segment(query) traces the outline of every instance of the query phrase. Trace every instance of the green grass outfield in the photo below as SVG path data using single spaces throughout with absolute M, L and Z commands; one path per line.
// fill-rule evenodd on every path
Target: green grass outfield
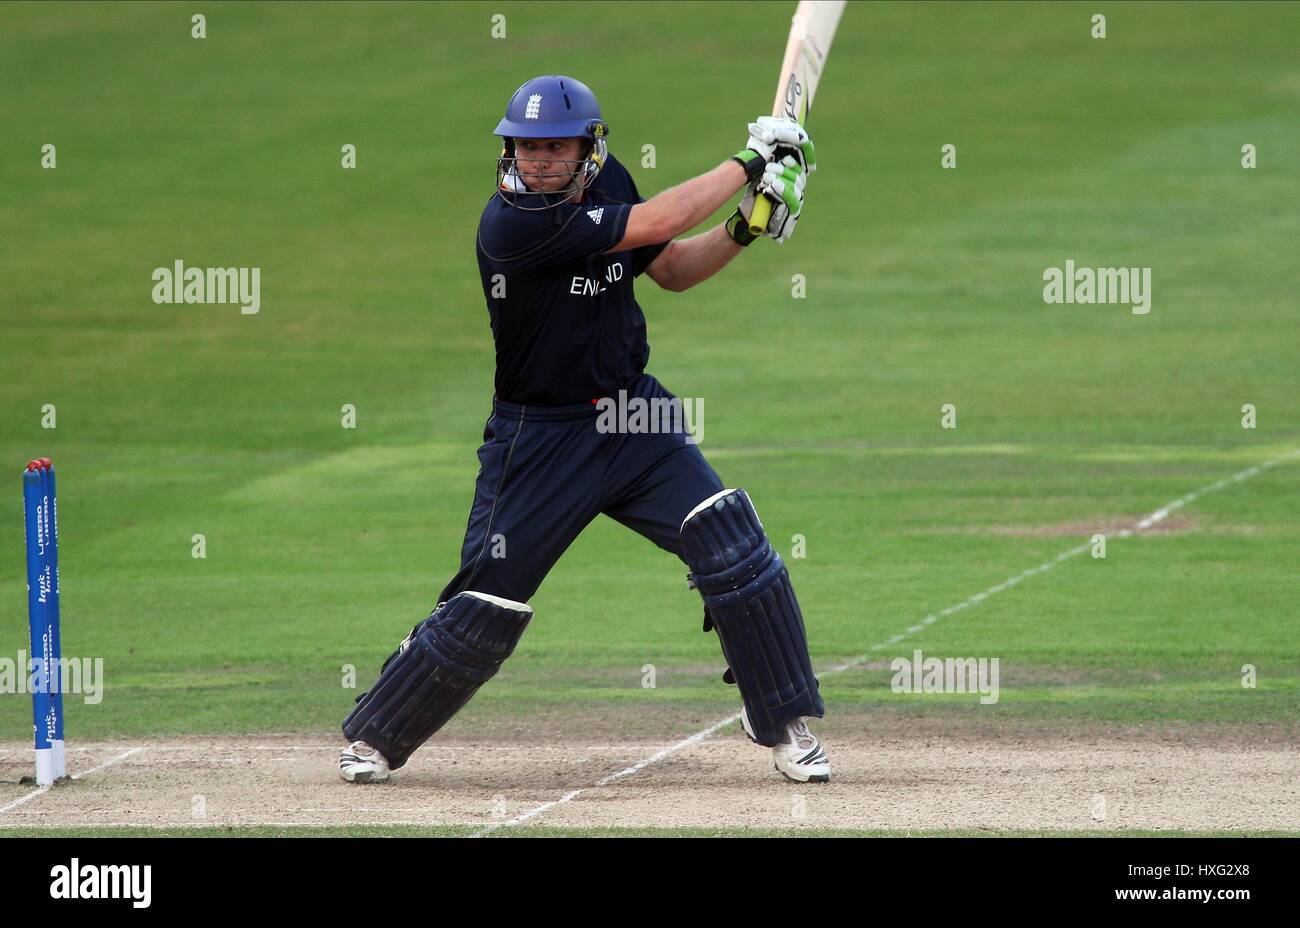
M 536 73 L 570 72 L 595 88 L 612 129 L 611 145 L 647 195 L 709 169 L 743 144 L 747 120 L 766 110 L 792 4 L 231 5 L 209 2 L 206 40 L 189 38 L 191 4 L 0 5 L 0 477 L 0 656 L 27 648 L 19 471 L 29 457 L 50 454 L 59 468 L 64 655 L 104 658 L 107 690 L 100 705 L 68 705 L 70 739 L 333 730 L 353 702 L 340 668 L 354 664 L 362 687 L 455 570 L 491 391 L 493 350 L 474 259 L 474 231 L 499 151 L 490 132 L 515 86 Z M 1300 72 L 1294 56 L 1300 4 L 1126 4 L 1109 7 L 1108 38 L 1089 38 L 1090 4 L 853 5 L 844 18 L 811 123 L 819 160 L 797 236 L 784 248 L 760 241 L 717 279 L 683 295 L 639 285 L 653 351 L 649 369 L 677 393 L 706 401 L 705 451 L 726 482 L 748 488 L 783 554 L 803 534 L 808 556 L 788 559 L 819 667 L 854 658 L 922 620 L 1088 539 L 1067 526 L 1145 513 L 1300 445 L 1295 241 L 1300 240 Z M 891 694 L 885 664 L 826 677 L 830 713 L 887 712 L 1019 721 L 1293 726 L 1300 713 L 1300 458 L 1186 505 L 1177 532 L 1111 541 L 1106 560 L 1076 557 L 875 654 L 999 657 L 1001 701 Z M 735 707 L 714 637 L 699 633 L 700 606 L 675 559 L 614 523 L 600 520 L 575 544 L 535 597 L 536 619 L 506 668 L 453 724 L 461 733 L 535 713 L 640 716 L 682 736 Z M 153 305 L 151 270 L 180 258 L 190 265 L 260 266 L 263 308 Z M 1065 263 L 1153 268 L 1153 310 L 1042 303 L 1042 272 Z M 30 731 L 30 701 L 0 695 L 0 733 L 15 740 Z M 939 428 L 942 404 L 958 406 L 958 429 Z M 508 38 L 491 39 L 491 13 L 507 14 Z M 943 144 L 957 145 L 958 169 L 939 169 Z M 338 166 L 345 143 L 358 146 L 358 170 Z M 1258 147 L 1259 168 L 1240 167 L 1242 144 Z M 39 168 L 45 143 L 57 145 L 57 170 Z M 807 299 L 790 298 L 794 273 L 807 275 Z M 1244 403 L 1258 408 L 1257 429 L 1239 426 Z M 207 559 L 190 557 L 193 534 L 206 535 Z M 1243 664 L 1258 668 L 1258 688 L 1241 688 Z M 351 403 L 360 427 L 340 428 L 341 406 Z M 43 405 L 57 407 L 57 430 L 41 428 Z M 641 687 L 643 664 L 658 669 L 657 688 Z M 646 144 L 656 145 L 657 167 L 639 166 Z

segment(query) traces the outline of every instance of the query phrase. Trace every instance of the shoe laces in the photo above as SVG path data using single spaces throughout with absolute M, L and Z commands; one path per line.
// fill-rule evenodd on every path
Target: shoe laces
M 802 749 L 811 749 L 818 743 L 808 727 L 804 718 L 799 718 L 788 725 L 786 731 L 791 743 Z

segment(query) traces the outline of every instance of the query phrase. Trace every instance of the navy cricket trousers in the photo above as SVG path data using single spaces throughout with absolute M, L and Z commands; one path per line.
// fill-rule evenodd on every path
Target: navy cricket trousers
M 462 549 L 460 570 L 439 595 L 439 603 L 467 589 L 522 602 L 529 600 L 566 549 L 595 517 L 604 513 L 680 557 L 680 525 L 696 505 L 725 487 L 685 430 L 665 432 L 603 432 L 598 427 L 598 409 L 594 404 L 560 407 L 521 406 L 496 400 L 478 454 L 481 465 Z M 672 399 L 672 394 L 647 373 L 627 388 L 627 397 Z

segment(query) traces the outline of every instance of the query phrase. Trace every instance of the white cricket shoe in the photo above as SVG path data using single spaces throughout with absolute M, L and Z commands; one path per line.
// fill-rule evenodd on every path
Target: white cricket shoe
M 363 741 L 354 741 L 342 750 L 339 763 L 340 776 L 346 781 L 360 783 L 374 783 L 388 781 L 390 774 L 388 762 L 379 751 Z
M 806 719 L 802 717 L 787 725 L 783 733 L 783 741 L 772 748 L 776 769 L 789 780 L 796 782 L 829 782 L 831 767 L 827 754 L 806 724 Z M 745 711 L 742 706 L 741 722 L 747 736 L 757 743 Z

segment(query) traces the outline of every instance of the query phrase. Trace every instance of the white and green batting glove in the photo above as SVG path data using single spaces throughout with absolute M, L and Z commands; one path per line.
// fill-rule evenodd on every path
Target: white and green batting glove
M 756 195 L 768 195 L 774 202 L 773 210 L 764 235 L 782 243 L 792 235 L 803 206 L 806 175 L 797 159 L 792 155 L 785 155 L 780 162 L 769 163 L 755 185 L 750 188 L 741 204 L 740 211 L 747 218 L 751 213 Z
M 796 121 L 783 117 L 763 116 L 748 125 L 750 136 L 747 142 L 747 147 L 763 156 L 766 161 L 780 160 L 781 154 L 792 153 L 802 162 L 807 160 L 803 154 L 807 145 L 807 153 L 811 155 L 811 141 L 806 131 Z
M 805 133 L 803 141 L 796 145 L 791 146 L 785 145 L 778 145 L 775 150 L 773 161 L 782 162 L 785 156 L 790 156 L 797 160 L 806 175 L 815 172 L 817 168 L 814 145 L 811 139 Z

